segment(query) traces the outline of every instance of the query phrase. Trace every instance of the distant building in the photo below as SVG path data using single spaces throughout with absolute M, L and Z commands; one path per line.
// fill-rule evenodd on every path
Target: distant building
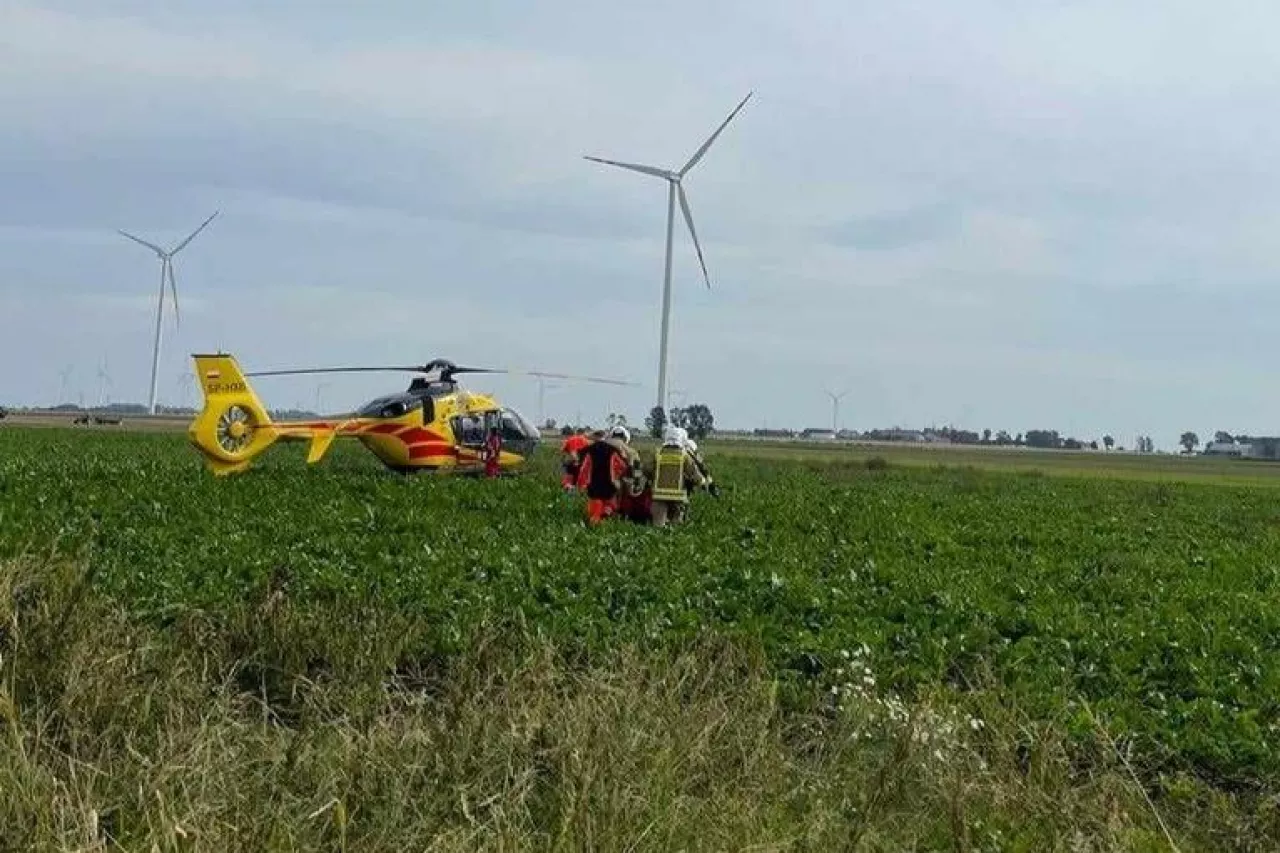
M 1211 441 L 1206 444 L 1202 453 L 1211 456 L 1246 457 L 1253 456 L 1252 445 L 1235 442 L 1221 442 Z
M 830 428 L 806 428 L 801 433 L 801 438 L 809 440 L 834 440 L 835 434 Z

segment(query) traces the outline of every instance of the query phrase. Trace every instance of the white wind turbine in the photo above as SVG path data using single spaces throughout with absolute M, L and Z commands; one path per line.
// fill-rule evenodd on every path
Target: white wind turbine
M 849 393 L 848 389 L 837 394 L 827 389 L 825 392 L 831 399 L 833 408 L 832 413 L 832 429 L 833 437 L 839 433 L 838 422 L 839 405 L 841 400 Z
M 663 290 L 659 366 L 657 394 L 657 407 L 665 411 L 667 407 L 666 382 L 669 321 L 670 313 L 672 257 L 674 210 L 677 197 L 693 241 L 708 290 L 711 284 L 694 226 L 690 209 L 681 180 L 701 159 L 720 134 L 751 97 L 753 93 L 749 92 L 714 132 L 697 150 L 683 167 L 676 171 L 645 165 L 616 161 L 590 156 L 584 159 L 637 172 L 666 180 L 668 184 L 664 285 Z
M 194 231 L 171 249 L 167 251 L 154 244 L 122 230 L 120 234 L 154 251 L 161 262 L 161 273 L 158 306 L 157 310 L 149 402 L 148 409 L 150 414 L 156 414 L 157 398 L 158 369 L 161 340 L 163 308 L 166 280 L 171 290 L 174 302 L 175 326 L 179 321 L 175 276 L 173 272 L 173 257 L 184 248 L 218 215 L 216 211 Z
M 112 384 L 105 358 L 97 370 L 97 377 L 99 381 L 99 392 L 98 409 L 105 408 L 108 401 L 108 390 Z
M 67 402 L 67 391 L 69 380 L 73 372 L 73 366 L 67 364 L 59 373 L 60 381 L 58 398 L 55 402 L 55 406 L 60 405 Z
M 190 398 L 190 394 L 194 381 L 194 372 L 187 370 L 179 374 L 176 380 L 178 388 L 180 405 L 186 407 Z

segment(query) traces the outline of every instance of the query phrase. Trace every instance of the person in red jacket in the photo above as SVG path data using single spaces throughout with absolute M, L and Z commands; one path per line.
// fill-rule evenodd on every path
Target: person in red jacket
M 629 434 L 623 427 L 615 427 L 609 436 L 596 439 L 582 451 L 577 487 L 587 493 L 586 518 L 588 525 L 594 526 L 617 513 L 624 480 L 631 476 L 635 465 L 634 451 L 629 447 Z
M 485 443 L 485 476 L 492 478 L 500 475 L 500 460 L 502 445 L 501 431 L 497 425 L 492 425 L 489 430 Z
M 567 493 L 576 490 L 581 461 L 581 454 L 590 443 L 591 439 L 587 435 L 585 429 L 579 429 L 567 437 L 561 445 L 562 457 L 562 487 Z

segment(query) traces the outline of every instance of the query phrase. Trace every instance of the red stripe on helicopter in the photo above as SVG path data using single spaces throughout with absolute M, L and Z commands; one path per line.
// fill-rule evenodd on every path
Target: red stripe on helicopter
M 456 455 L 457 451 L 450 443 L 437 441 L 413 445 L 408 448 L 408 454 L 410 459 L 420 459 L 425 457 L 438 456 L 449 456 Z
M 405 429 L 401 432 L 397 433 L 397 437 L 407 445 L 413 445 L 425 442 L 447 442 L 445 437 L 433 431 L 419 427 L 411 427 Z

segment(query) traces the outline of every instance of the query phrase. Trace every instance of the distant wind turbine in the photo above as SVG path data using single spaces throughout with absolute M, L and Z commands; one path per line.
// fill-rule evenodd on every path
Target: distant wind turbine
M 122 230 L 118 231 L 121 235 L 154 251 L 161 262 L 161 271 L 159 295 L 156 320 L 149 404 L 148 408 L 151 415 L 156 413 L 159 357 L 160 353 L 163 309 L 166 281 L 171 289 L 174 304 L 175 326 L 179 323 L 179 314 L 175 278 L 173 270 L 173 257 L 184 248 L 219 214 L 217 210 L 194 231 L 171 249 L 167 251 L 154 244 Z
M 323 411 L 321 403 L 324 391 L 332 385 L 328 382 L 321 382 L 317 384 L 315 394 L 315 412 L 319 413 Z
M 60 405 L 67 402 L 67 389 L 70 377 L 73 372 L 73 366 L 67 365 L 59 372 L 60 382 L 58 398 L 54 405 Z
M 189 369 L 179 374 L 177 378 L 177 382 L 180 396 L 180 405 L 186 406 L 190 397 L 190 393 L 194 380 L 194 374 Z
M 538 403 L 537 401 L 538 421 L 537 425 L 540 429 L 545 423 L 545 392 L 547 385 L 546 377 L 541 376 L 536 377 L 538 388 Z M 551 387 L 558 387 L 553 383 Z
M 827 389 L 826 394 L 831 398 L 833 407 L 832 414 L 832 429 L 833 435 L 838 433 L 838 416 L 840 400 L 849 393 L 848 389 L 837 394 Z
M 98 407 L 101 408 L 105 407 L 107 400 L 107 390 L 111 385 L 111 379 L 107 369 L 105 358 L 97 372 L 97 377 L 99 381 L 99 396 Z
M 666 380 L 670 308 L 674 209 L 678 197 L 684 218 L 694 243 L 707 287 L 710 289 L 710 281 L 702 251 L 696 234 L 689 204 L 681 180 L 702 158 L 724 129 L 743 107 L 753 94 L 749 92 L 714 132 L 695 152 L 684 166 L 676 171 L 645 165 L 616 161 L 585 155 L 587 160 L 626 169 L 666 180 L 668 184 L 664 284 L 663 291 L 657 399 L 657 407 L 666 410 Z

